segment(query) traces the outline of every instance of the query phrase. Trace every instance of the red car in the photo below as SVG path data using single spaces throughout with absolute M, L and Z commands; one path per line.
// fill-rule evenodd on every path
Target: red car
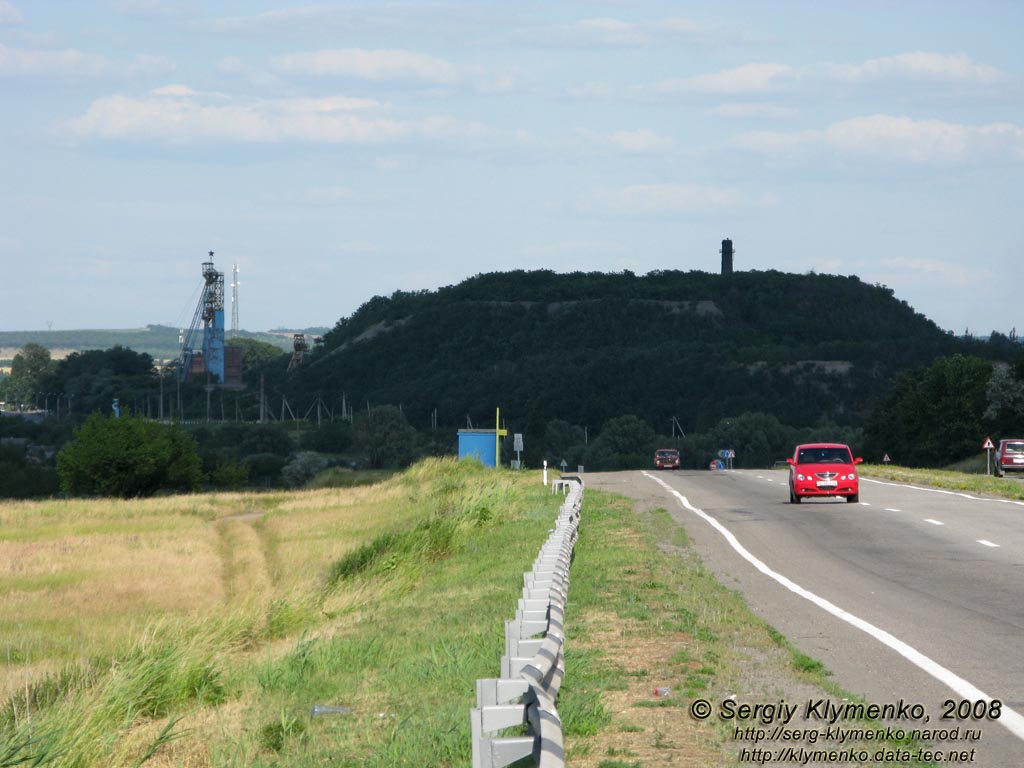
M 849 504 L 859 502 L 859 481 L 856 465 L 862 463 L 862 458 L 854 458 L 847 445 L 835 443 L 815 443 L 796 446 L 793 457 L 786 460 L 790 467 L 789 485 L 790 503 L 800 503 L 804 497 L 844 497 Z
M 1015 471 L 1024 472 L 1024 439 L 1001 439 L 995 455 L 995 472 L 996 476 L 1002 476 L 1009 471 Z
M 674 449 L 658 449 L 655 454 L 654 461 L 655 468 L 660 469 L 676 469 L 680 468 L 680 454 L 678 450 Z

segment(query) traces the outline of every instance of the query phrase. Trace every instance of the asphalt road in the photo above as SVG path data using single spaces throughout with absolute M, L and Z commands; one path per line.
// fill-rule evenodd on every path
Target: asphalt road
M 908 717 L 901 724 L 911 728 L 973 728 L 981 734 L 976 740 L 934 741 L 938 750 L 975 750 L 961 762 L 982 768 L 1024 765 L 1024 503 L 995 500 L 862 478 L 860 504 L 825 499 L 789 504 L 785 471 L 655 471 L 585 475 L 587 486 L 651 501 L 654 496 L 685 528 L 706 565 L 725 586 L 741 591 L 752 609 L 807 654 L 823 662 L 839 685 L 873 703 L 921 704 L 929 721 Z M 974 719 L 974 712 L 990 711 L 992 704 L 973 704 L 984 699 L 1001 700 L 1000 719 Z

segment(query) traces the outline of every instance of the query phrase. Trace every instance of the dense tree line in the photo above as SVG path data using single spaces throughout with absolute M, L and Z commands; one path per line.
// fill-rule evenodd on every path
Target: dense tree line
M 558 419 L 596 431 L 612 418 L 631 413 L 665 434 L 673 416 L 686 433 L 705 433 L 724 419 L 743 413 L 769 413 L 794 429 L 812 428 L 824 421 L 845 428 L 860 428 L 897 373 L 959 353 L 1000 360 L 1020 347 L 954 337 L 894 297 L 890 289 L 848 277 L 749 271 L 726 276 L 699 272 L 664 271 L 647 274 L 520 272 L 486 274 L 437 291 L 405 292 L 372 299 L 334 327 L 310 363 L 288 376 L 281 366 L 266 371 L 276 390 L 300 399 L 327 392 L 354 402 L 401 404 L 410 422 L 420 428 L 439 419 L 449 430 L 470 421 L 484 421 L 497 404 L 541 447 L 547 422 Z M 527 448 L 530 462 L 540 456 Z
M 1024 354 L 1014 349 L 1018 357 L 1013 364 L 960 355 L 940 358 L 929 366 L 909 370 L 898 376 L 889 391 L 877 401 L 865 426 L 865 449 L 870 460 L 879 461 L 886 453 L 893 462 L 908 466 L 943 466 L 980 453 L 984 438 L 1019 437 L 1024 435 Z
M 330 463 L 400 468 L 421 455 L 454 453 L 458 426 L 489 426 L 499 405 L 509 430 L 526 434 L 525 464 L 607 469 L 649 466 L 655 447 L 679 446 L 687 466 L 704 467 L 725 448 L 736 450 L 737 466 L 768 466 L 788 455 L 796 441 L 839 440 L 874 462 L 885 452 L 898 463 L 941 466 L 978 452 L 979 435 L 1024 435 L 1024 361 L 1015 332 L 981 341 L 946 334 L 883 287 L 867 285 L 854 277 L 751 272 L 725 276 L 691 272 L 556 275 L 543 271 L 483 275 L 437 291 L 405 292 L 372 299 L 332 329 L 306 365 L 289 374 L 286 355 L 259 342 L 245 342 L 246 391 L 217 391 L 208 399 L 201 381 L 178 386 L 172 375 L 162 376 L 149 356 L 122 347 L 78 353 L 54 363 L 45 349 L 25 346 L 0 392 L 57 409 L 62 419 L 37 428 L 57 447 L 68 442 L 71 427 L 96 412 L 109 421 L 112 400 L 119 399 L 126 416 L 164 416 L 214 422 L 187 428 L 200 473 L 185 484 L 160 480 L 161 487 L 298 485 Z M 0 456 L 0 472 L 34 494 L 53 493 L 56 474 L 52 462 L 8 447 Z M 261 381 L 278 423 L 257 425 Z M 299 420 L 324 406 L 317 428 Z M 65 489 L 76 492 L 115 492 L 73 484 Z M 135 426 L 136 433 L 159 444 L 163 438 Z M 2 419 L 0 435 L 15 432 Z M 512 459 L 509 439 L 503 459 Z

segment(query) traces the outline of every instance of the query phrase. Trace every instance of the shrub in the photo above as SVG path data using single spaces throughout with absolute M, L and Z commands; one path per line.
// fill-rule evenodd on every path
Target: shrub
M 127 498 L 151 495 L 160 490 L 192 491 L 197 489 L 202 479 L 201 466 L 194 439 L 179 427 L 152 422 L 136 417 L 111 418 L 94 412 L 75 434 L 74 440 L 58 454 L 57 464 L 63 492 L 74 495 L 117 496 Z
M 327 461 L 316 452 L 300 452 L 282 469 L 281 474 L 283 478 L 290 486 L 297 487 L 303 485 L 327 467 Z

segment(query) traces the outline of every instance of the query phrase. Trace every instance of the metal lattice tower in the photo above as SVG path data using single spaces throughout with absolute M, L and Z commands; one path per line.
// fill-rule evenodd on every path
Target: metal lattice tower
M 231 334 L 231 338 L 237 338 L 239 334 L 238 290 L 239 284 L 238 276 L 239 270 L 237 263 L 233 265 L 232 296 L 232 311 Z
M 181 380 L 187 379 L 191 369 L 199 334 L 202 333 L 202 343 L 203 367 L 206 372 L 215 382 L 221 383 L 225 380 L 224 325 L 224 274 L 216 270 L 212 261 L 213 251 L 209 252 L 210 260 L 202 264 L 204 283 L 203 291 L 187 334 L 182 334 L 182 347 L 179 359 L 179 369 Z

